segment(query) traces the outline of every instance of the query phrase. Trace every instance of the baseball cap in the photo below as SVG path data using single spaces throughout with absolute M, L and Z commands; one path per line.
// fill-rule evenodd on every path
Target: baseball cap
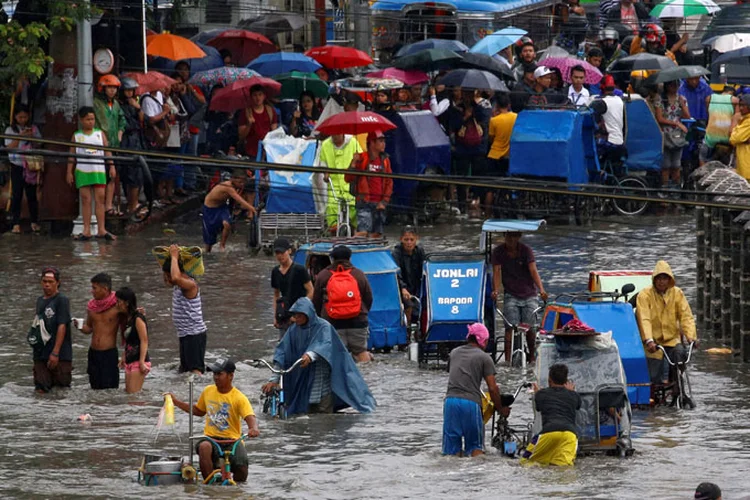
M 605 75 L 602 80 L 601 83 L 601 88 L 608 89 L 614 88 L 615 87 L 615 83 L 614 78 L 612 75 Z
M 477 343 L 482 349 L 486 348 L 489 338 L 489 334 L 488 330 L 484 324 L 480 323 L 475 323 L 468 326 L 467 341 L 470 337 L 474 337 Z
M 284 252 L 291 249 L 291 245 L 289 241 L 285 238 L 277 238 L 273 244 L 273 249 L 275 253 L 279 253 Z
M 385 137 L 383 133 L 383 132 L 378 130 L 373 132 L 368 133 L 367 140 L 368 143 L 376 140 L 379 138 L 383 138 Z
M 337 245 L 330 251 L 330 256 L 332 260 L 348 260 L 351 258 L 352 252 L 348 246 L 344 245 Z
M 207 370 L 214 373 L 219 373 L 223 372 L 230 373 L 234 373 L 236 369 L 236 365 L 231 359 L 227 358 L 220 358 L 213 363 L 207 366 Z
M 539 66 L 534 72 L 534 78 L 536 79 L 552 74 L 553 72 L 551 69 L 545 66 Z
M 716 484 L 708 482 L 700 483 L 695 492 L 694 500 L 718 500 L 722 496 L 721 490 Z

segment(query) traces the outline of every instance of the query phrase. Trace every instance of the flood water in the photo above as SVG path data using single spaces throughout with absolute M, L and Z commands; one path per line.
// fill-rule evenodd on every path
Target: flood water
M 441 457 L 442 402 L 448 374 L 435 370 L 420 370 L 401 353 L 381 354 L 361 371 L 380 405 L 374 414 L 303 417 L 277 422 L 259 415 L 261 437 L 248 443 L 250 470 L 248 483 L 235 488 L 184 486 L 143 487 L 134 480 L 143 453 L 178 455 L 186 453 L 188 415 L 177 410 L 175 432 L 166 427 L 155 444 L 151 435 L 166 390 L 187 398 L 186 377 L 177 374 L 178 346 L 170 315 L 171 295 L 149 249 L 174 242 L 200 245 L 200 223 L 194 212 L 170 226 L 177 234 L 166 234 L 160 226 L 113 243 L 76 242 L 29 235 L 0 236 L 0 498 L 66 497 L 241 498 L 578 498 L 691 498 L 698 483 L 711 480 L 722 487 L 725 499 L 741 498 L 750 492 L 750 368 L 727 356 L 695 355 L 690 377 L 698 407 L 692 411 L 667 408 L 634 412 L 633 458 L 584 457 L 572 468 L 527 468 L 490 450 L 488 455 L 474 460 Z M 56 264 L 62 271 L 62 290 L 70 299 L 74 318 L 84 316 L 91 275 L 105 270 L 113 275 L 114 287 L 133 286 L 149 317 L 150 353 L 154 366 L 142 393 L 130 396 L 121 391 L 91 391 L 85 371 L 87 337 L 75 331 L 73 389 L 44 397 L 34 394 L 26 332 L 33 317 L 35 298 L 41 294 L 38 274 L 43 265 Z M 524 239 L 535 251 L 545 287 L 550 294 L 585 289 L 589 269 L 652 268 L 658 258 L 668 259 L 691 301 L 695 292 L 695 249 L 693 216 L 598 220 L 592 227 L 554 226 Z M 201 286 L 208 336 L 207 362 L 227 354 L 238 360 L 272 356 L 276 335 L 272 325 L 271 257 L 247 255 L 242 237 L 234 236 L 227 253 L 208 256 Z M 423 228 L 422 244 L 432 250 L 467 250 L 479 247 L 479 221 L 464 221 Z M 260 414 L 259 389 L 269 373 L 240 363 L 234 380 Z M 508 391 L 533 374 L 499 366 L 498 381 Z M 511 423 L 520 424 L 532 417 L 529 396 L 524 396 L 514 405 Z M 213 380 L 208 376 L 197 380 L 196 394 Z M 92 423 L 80 424 L 75 418 L 89 412 Z

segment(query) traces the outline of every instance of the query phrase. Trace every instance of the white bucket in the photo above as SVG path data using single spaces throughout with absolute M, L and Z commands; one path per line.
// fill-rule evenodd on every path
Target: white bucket
M 146 463 L 144 475 L 146 478 L 148 485 L 156 485 L 179 484 L 181 481 L 181 475 L 180 473 L 182 462 L 173 460 L 160 460 Z
M 418 362 L 418 347 L 419 347 L 417 342 L 411 342 L 409 345 L 408 354 L 408 358 L 409 360 L 414 362 Z

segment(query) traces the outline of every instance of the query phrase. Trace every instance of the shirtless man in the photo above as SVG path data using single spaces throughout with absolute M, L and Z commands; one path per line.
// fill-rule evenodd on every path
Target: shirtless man
M 230 198 L 248 210 L 250 218 L 256 214 L 256 209 L 243 199 L 238 192 L 245 186 L 246 178 L 244 170 L 235 169 L 230 180 L 222 182 L 213 187 L 205 197 L 202 209 L 203 221 L 203 240 L 206 245 L 206 252 L 209 253 L 217 241 L 217 236 L 221 231 L 220 249 L 223 251 L 231 231 L 231 214 L 228 202 Z
M 92 334 L 91 344 L 88 353 L 88 372 L 91 388 L 95 390 L 104 389 L 117 389 L 119 385 L 119 371 L 118 364 L 119 358 L 116 343 L 119 324 L 118 311 L 116 306 L 117 300 L 112 290 L 111 277 L 105 273 L 100 273 L 91 278 L 91 290 L 93 297 L 89 302 L 87 308 L 87 316 L 84 323 L 80 325 L 79 321 L 73 321 L 83 334 Z

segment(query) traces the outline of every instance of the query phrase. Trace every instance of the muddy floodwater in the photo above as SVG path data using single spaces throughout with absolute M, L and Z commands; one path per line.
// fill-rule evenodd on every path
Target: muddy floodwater
M 680 411 L 670 408 L 634 412 L 633 442 L 636 452 L 632 458 L 584 457 L 572 468 L 527 468 L 492 451 L 478 460 L 441 457 L 442 401 L 448 374 L 435 370 L 420 370 L 401 353 L 381 354 L 361 371 L 379 403 L 375 414 L 302 417 L 278 422 L 259 416 L 261 437 L 248 443 L 249 481 L 238 487 L 171 486 L 145 487 L 136 483 L 136 470 L 143 454 L 185 455 L 188 415 L 177 410 L 175 429 L 164 428 L 155 443 L 152 434 L 165 390 L 187 398 L 186 377 L 177 374 L 178 342 L 170 320 L 171 291 L 164 286 L 159 268 L 150 253 L 152 246 L 172 243 L 200 244 L 200 222 L 194 212 L 168 226 L 175 234 L 156 226 L 138 235 L 107 243 L 55 240 L 41 236 L 4 234 L 0 243 L 0 498 L 248 498 L 540 498 L 610 499 L 691 498 L 698 483 L 709 480 L 720 485 L 727 500 L 750 495 L 750 367 L 728 356 L 696 355 L 690 372 L 697 409 Z M 73 389 L 46 396 L 34 395 L 31 371 L 31 354 L 25 338 L 40 290 L 38 274 L 42 266 L 53 264 L 62 269 L 62 290 L 70 299 L 74 318 L 84 316 L 91 275 L 105 270 L 113 275 L 114 287 L 132 286 L 149 317 L 150 352 L 154 367 L 140 394 L 130 396 L 121 391 L 91 391 L 85 365 L 88 338 L 75 331 Z M 545 286 L 549 294 L 586 289 L 589 269 L 651 269 L 657 259 L 668 259 L 691 302 L 695 295 L 695 241 L 692 215 L 598 220 L 589 228 L 555 224 L 523 240 L 534 249 Z M 242 236 L 234 236 L 226 253 L 206 257 L 206 274 L 201 283 L 204 313 L 208 326 L 207 362 L 227 354 L 238 360 L 272 356 L 277 333 L 272 326 L 271 257 L 248 255 Z M 480 221 L 464 220 L 423 228 L 422 244 L 430 250 L 465 251 L 478 248 Z M 259 414 L 260 387 L 269 373 L 239 362 L 234 382 L 249 398 Z M 533 373 L 498 366 L 498 381 L 508 391 Z M 514 404 L 511 422 L 519 425 L 532 417 L 529 395 Z M 197 379 L 196 396 L 212 380 L 209 376 Z M 93 421 L 79 424 L 77 416 L 89 413 Z

